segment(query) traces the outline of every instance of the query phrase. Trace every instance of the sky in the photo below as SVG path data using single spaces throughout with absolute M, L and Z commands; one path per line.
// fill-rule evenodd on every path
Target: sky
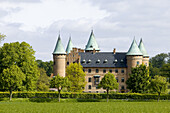
M 141 38 L 142 38 L 146 49 L 151 58 L 152 57 L 160 53 L 166 53 L 170 52 L 170 0 L 0 0 L 0 33 L 4 34 L 8 37 L 0 44 L 1 46 L 5 43 L 17 42 L 17 41 L 21 42 L 24 41 L 30 44 L 35 51 L 36 51 L 35 55 L 36 59 L 39 59 L 44 61 L 48 61 L 52 60 L 52 53 L 55 47 L 56 42 L 59 34 L 60 34 L 61 38 L 64 48 L 66 48 L 70 35 L 71 36 L 73 44 L 76 47 L 84 49 L 88 41 L 90 34 L 91 30 L 93 30 L 97 42 L 102 52 L 112 52 L 115 47 L 117 52 L 127 52 L 135 36 L 135 38 L 138 44 Z

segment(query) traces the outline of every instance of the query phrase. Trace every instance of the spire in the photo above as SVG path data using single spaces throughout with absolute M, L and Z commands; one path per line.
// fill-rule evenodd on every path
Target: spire
M 130 48 L 129 49 L 126 55 L 143 55 L 139 48 L 138 48 L 135 38 L 134 38 Z
M 94 49 L 98 51 L 100 50 L 97 43 L 93 33 L 93 30 L 92 30 L 87 44 L 85 50 L 90 51 L 88 50 L 92 50 L 93 52 Z
M 145 48 L 143 43 L 142 38 L 141 38 L 140 42 L 138 48 L 139 46 L 140 51 L 142 52 L 144 57 L 148 57 L 149 56 Z
M 54 50 L 53 54 L 66 54 L 63 46 L 61 41 L 60 34 L 59 34 L 57 42 Z
M 66 53 L 69 54 L 73 47 L 72 41 L 71 40 L 71 36 L 70 36 L 68 44 L 67 43 Z

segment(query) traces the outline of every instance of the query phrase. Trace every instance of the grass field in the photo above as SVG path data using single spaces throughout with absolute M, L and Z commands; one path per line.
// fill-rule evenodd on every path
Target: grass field
M 47 102 L 42 103 L 32 102 L 5 102 L 1 101 L 0 104 L 0 113 L 170 113 L 170 102 L 128 102 L 108 102 L 110 103 L 102 102 L 60 102 L 62 103 L 54 102 L 47 103 Z

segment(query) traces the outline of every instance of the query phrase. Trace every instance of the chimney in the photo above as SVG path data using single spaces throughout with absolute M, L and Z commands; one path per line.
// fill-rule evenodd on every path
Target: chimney
M 113 54 L 117 53 L 116 52 L 116 48 L 113 49 Z
M 96 51 L 94 47 L 93 49 L 93 53 L 94 55 Z

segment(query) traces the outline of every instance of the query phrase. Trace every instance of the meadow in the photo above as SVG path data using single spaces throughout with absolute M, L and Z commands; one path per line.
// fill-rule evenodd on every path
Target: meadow
M 23 101 L 11 101 L 13 102 L 5 101 L 0 101 L 0 113 L 170 113 L 170 103 L 169 101 L 165 101 L 157 102 L 156 101 L 152 102 L 124 102 L 126 101 L 120 102 L 118 101 L 104 102 L 61 102 L 62 103 L 56 102 L 33 102 L 27 101 L 29 102 Z

